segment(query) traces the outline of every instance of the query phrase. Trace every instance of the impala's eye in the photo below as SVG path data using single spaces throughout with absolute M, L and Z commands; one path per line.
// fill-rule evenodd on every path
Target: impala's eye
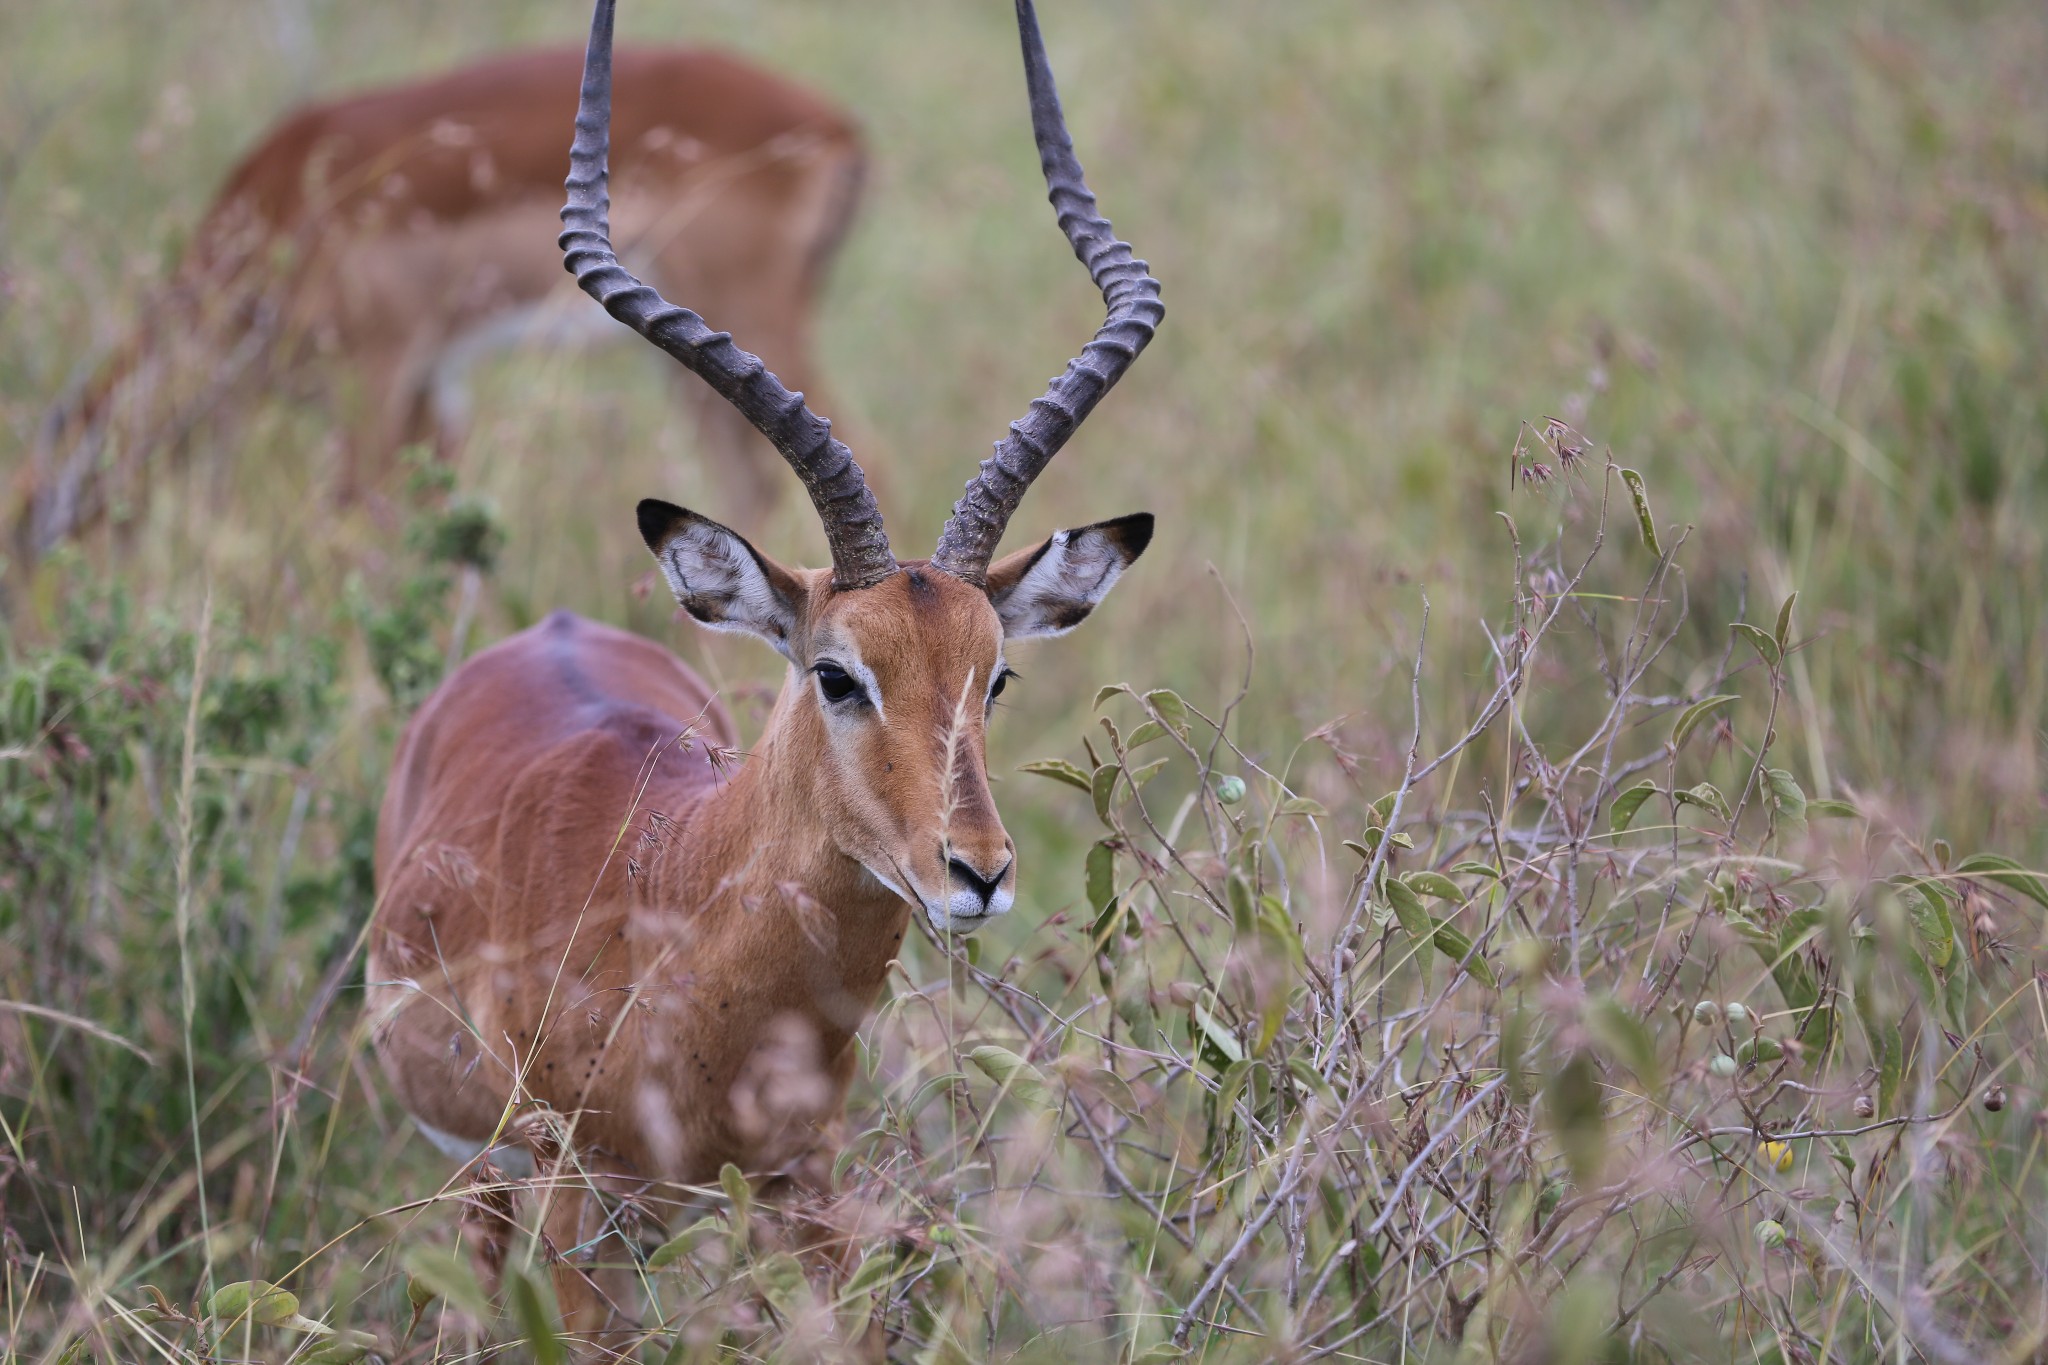
M 837 664 L 826 661 L 815 664 L 813 671 L 817 676 L 821 693 L 828 702 L 842 702 L 862 695 L 861 685 Z
M 992 702 L 1003 694 L 1007 682 L 1011 677 L 1018 676 L 1011 670 L 1006 668 L 995 677 L 987 698 Z

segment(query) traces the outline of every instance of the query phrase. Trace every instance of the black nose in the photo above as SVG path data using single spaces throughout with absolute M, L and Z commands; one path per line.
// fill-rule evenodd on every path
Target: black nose
M 985 877 L 958 857 L 949 857 L 948 866 L 953 878 L 975 893 L 984 904 L 991 902 L 1010 866 L 1009 860 L 991 877 Z

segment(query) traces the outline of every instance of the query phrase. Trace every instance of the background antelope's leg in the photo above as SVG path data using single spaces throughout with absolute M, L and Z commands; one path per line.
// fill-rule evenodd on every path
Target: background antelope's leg
M 365 352 L 355 361 L 350 381 L 354 389 L 346 405 L 348 417 L 343 463 L 334 494 L 340 504 L 350 506 L 371 493 L 389 493 L 401 449 L 434 434 L 427 373 L 413 347 Z

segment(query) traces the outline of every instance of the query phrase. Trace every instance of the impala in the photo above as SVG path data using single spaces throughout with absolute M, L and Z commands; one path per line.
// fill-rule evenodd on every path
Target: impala
M 203 220 L 165 298 L 72 401 L 53 406 L 17 494 L 16 556 L 25 565 L 104 514 L 111 497 L 135 492 L 152 446 L 179 446 L 178 429 L 234 390 L 264 379 L 338 379 L 354 400 L 339 481 L 344 496 L 375 484 L 399 446 L 426 438 L 445 450 L 460 440 L 468 412 L 463 372 L 485 351 L 522 341 L 622 335 L 564 282 L 551 240 L 560 197 L 559 134 L 573 116 L 580 58 L 569 48 L 504 56 L 426 80 L 308 107 L 285 119 L 237 165 Z M 619 238 L 655 281 L 736 320 L 780 373 L 816 394 L 810 315 L 823 272 L 852 219 L 865 159 L 851 119 L 804 88 L 717 52 L 677 48 L 622 50 L 617 63 L 618 167 L 624 187 Z M 718 396 L 692 383 L 686 390 L 710 464 L 750 515 L 764 511 L 781 485 L 771 447 Z
M 682 608 L 704 626 L 756 636 L 788 660 L 787 677 L 762 735 L 744 764 L 726 764 L 736 731 L 710 688 L 664 648 L 561 612 L 466 662 L 421 709 L 400 743 L 377 832 L 378 906 L 369 942 L 373 1038 L 389 1081 L 426 1134 L 453 1155 L 526 1154 L 547 1174 L 546 1237 L 565 1256 L 553 1268 L 565 1320 L 579 1333 L 617 1332 L 628 1314 L 626 1269 L 590 1264 L 616 1223 L 605 1201 L 713 1179 L 730 1162 L 769 1187 L 823 1190 L 855 1057 L 854 1043 L 914 912 L 942 933 L 970 932 L 1011 909 L 1019 870 L 985 774 L 984 728 L 1017 641 L 1066 633 L 1088 615 L 1150 541 L 1153 519 L 1143 513 L 1066 531 L 998 560 L 993 553 L 1025 490 L 1149 341 L 1162 314 L 1157 283 L 1099 215 L 1074 158 L 1030 1 L 1016 0 L 1033 128 L 1057 221 L 1107 303 L 1107 320 L 968 483 L 928 560 L 897 560 L 860 467 L 809 406 L 727 335 L 631 276 L 613 253 L 606 218 L 613 0 L 597 0 L 559 237 L 568 268 L 608 312 L 680 362 L 765 435 L 800 477 L 824 525 L 831 569 L 785 568 L 720 523 L 660 500 L 639 503 L 638 528 Z M 493 1195 L 471 1219 L 488 1273 L 503 1255 L 510 1201 Z

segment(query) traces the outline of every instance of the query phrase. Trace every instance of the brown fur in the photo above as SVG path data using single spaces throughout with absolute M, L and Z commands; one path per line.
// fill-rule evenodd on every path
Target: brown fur
M 984 591 L 915 564 L 868 590 L 835 592 L 828 573 L 762 566 L 797 614 L 789 645 L 798 666 L 850 645 L 881 685 L 884 719 L 836 729 L 807 674 L 785 686 L 756 751 L 733 769 L 716 752 L 737 742 L 730 720 L 702 680 L 654 643 L 562 613 L 476 656 L 451 677 L 413 720 L 401 745 L 377 830 L 379 901 L 369 945 L 375 1047 L 404 1106 L 426 1124 L 472 1142 L 525 1140 L 507 1121 L 524 1111 L 561 1116 L 585 1179 L 554 1188 L 550 1238 L 557 1244 L 594 1224 L 593 1197 L 630 1192 L 659 1207 L 667 1182 L 712 1183 L 724 1162 L 789 1185 L 821 1187 L 855 1060 L 854 1039 L 901 944 L 910 908 L 862 865 L 895 866 L 921 887 L 946 887 L 948 855 L 1015 877 L 1012 848 L 987 787 L 982 699 L 1002 645 L 1002 627 Z M 627 1309 L 630 1282 L 557 1266 L 557 1291 L 572 1330 L 596 1331 Z
M 108 421 L 124 422 L 121 458 L 176 434 L 175 410 L 208 406 L 230 370 L 246 383 L 303 374 L 326 378 L 344 360 L 355 397 L 340 485 L 345 496 L 381 482 L 399 445 L 428 438 L 444 448 L 461 438 L 430 403 L 433 371 L 456 341 L 514 310 L 557 298 L 565 310 L 596 309 L 572 290 L 554 243 L 583 54 L 569 47 L 499 57 L 434 78 L 310 106 L 284 119 L 236 166 L 209 211 L 165 301 L 48 431 L 22 473 L 16 554 L 23 565 L 102 515 L 115 490 L 133 496 L 144 473 L 138 463 L 120 470 L 114 491 L 97 467 Z M 618 240 L 657 283 L 740 335 L 792 386 L 826 408 L 811 346 L 810 317 L 822 270 L 853 215 L 865 154 L 849 117 L 799 86 L 716 51 L 628 47 L 617 55 L 612 167 Z M 732 481 L 736 513 L 758 518 L 778 496 L 780 462 L 768 444 L 696 380 L 679 376 L 715 470 Z

